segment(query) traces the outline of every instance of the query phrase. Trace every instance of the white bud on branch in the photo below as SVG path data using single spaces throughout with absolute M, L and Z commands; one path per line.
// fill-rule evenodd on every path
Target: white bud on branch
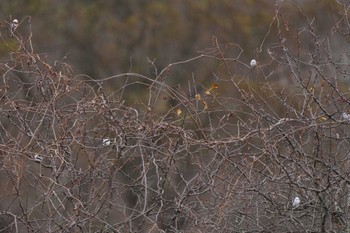
M 43 158 L 41 155 L 37 154 L 35 154 L 34 159 L 36 162 L 42 162 Z
M 257 61 L 254 59 L 252 59 L 250 63 L 251 68 L 253 68 L 257 66 Z
M 104 140 L 103 138 L 102 145 L 107 146 L 111 144 L 111 140 L 107 138 L 105 138 Z
M 342 112 L 342 118 L 346 121 L 350 122 L 350 114 L 344 112 L 343 114 Z
M 13 19 L 12 23 L 11 24 L 11 30 L 10 28 L 11 33 L 11 37 L 15 36 L 14 35 L 14 33 L 18 26 L 18 20 L 17 19 Z
M 295 208 L 297 208 L 299 206 L 300 202 L 300 198 L 299 197 L 295 197 L 292 203 L 292 207 Z

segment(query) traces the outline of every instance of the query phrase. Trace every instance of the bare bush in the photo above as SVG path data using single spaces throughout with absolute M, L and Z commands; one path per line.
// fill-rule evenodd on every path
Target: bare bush
M 310 232 L 349 231 L 350 222 L 349 163 L 349 81 L 348 38 L 350 27 L 347 14 L 348 7 L 338 1 L 343 10 L 343 16 L 335 19 L 328 38 L 319 35 L 314 21 L 297 8 L 297 12 L 304 21 L 303 28 L 284 21 L 281 5 L 276 5 L 276 12 L 264 40 L 256 52 L 257 65 L 250 68 L 249 61 L 243 62 L 241 46 L 234 44 L 221 44 L 214 36 L 211 48 L 205 50 L 197 57 L 171 64 L 159 72 L 154 61 L 155 78 L 133 73 L 121 74 L 98 80 L 82 75 L 76 75 L 68 64 L 58 61 L 52 64 L 33 50 L 28 17 L 19 22 L 19 27 L 25 27 L 29 30 L 22 35 L 14 31 L 11 41 L 3 35 L 3 42 L 12 50 L 7 60 L 0 62 L 1 75 L 0 98 L 1 205 L 0 224 L 2 232 Z M 219 68 L 213 75 L 213 81 L 208 86 L 197 82 L 195 76 L 188 77 L 188 87 L 170 85 L 169 79 L 175 78 L 176 69 L 183 69 L 186 63 L 217 64 Z M 146 98 L 134 101 L 132 96 L 136 89 L 145 94 Z M 105 88 L 117 81 L 121 89 Z M 294 197 L 300 198 L 300 203 L 292 205 Z M 232 57 L 227 51 L 236 51 Z M 5 20 L 2 25 L 11 26 Z

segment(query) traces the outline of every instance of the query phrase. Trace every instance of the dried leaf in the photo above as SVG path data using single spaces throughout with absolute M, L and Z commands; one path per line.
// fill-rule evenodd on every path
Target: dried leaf
M 213 90 L 218 89 L 219 85 L 215 83 L 213 83 L 210 88 L 205 91 L 205 94 L 210 95 Z
M 204 110 L 205 112 L 208 108 L 208 106 L 206 102 L 204 101 L 202 101 L 202 102 L 204 106 L 203 112 Z
M 200 94 L 196 94 L 195 96 L 196 100 L 201 100 L 201 98 Z
M 313 87 L 309 87 L 308 90 L 309 92 L 313 94 L 314 92 L 314 91 Z
M 182 112 L 182 110 L 181 109 L 177 109 L 176 112 L 177 116 L 180 116 Z
M 214 82 L 211 86 L 212 91 L 213 89 L 217 89 L 219 86 L 219 85 L 215 83 Z
M 328 119 L 325 117 L 320 117 L 318 118 L 319 122 L 324 122 Z

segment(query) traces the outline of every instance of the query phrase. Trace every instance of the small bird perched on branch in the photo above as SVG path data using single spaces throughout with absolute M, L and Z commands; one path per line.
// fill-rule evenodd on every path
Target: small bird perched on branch
M 13 19 L 13 21 L 11 23 L 11 28 L 10 29 L 11 33 L 11 37 L 15 36 L 14 35 L 14 33 L 18 26 L 18 20 L 17 19 Z

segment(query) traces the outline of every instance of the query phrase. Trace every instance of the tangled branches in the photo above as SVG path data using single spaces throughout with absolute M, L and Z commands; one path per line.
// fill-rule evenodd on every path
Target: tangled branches
M 332 51 L 325 40 L 319 37 L 312 21 L 305 16 L 306 26 L 291 36 L 277 11 L 266 38 L 274 34 L 278 43 L 266 49 L 266 57 L 262 57 L 252 68 L 241 59 L 243 51 L 237 44 L 221 45 L 215 37 L 212 48 L 204 51 L 197 57 L 170 65 L 153 77 L 132 73 L 121 74 L 98 80 L 82 75 L 75 75 L 68 64 L 57 61 L 52 65 L 41 55 L 34 52 L 31 45 L 31 35 L 26 39 L 15 31 L 9 59 L 0 63 L 2 77 L 0 88 L 0 150 L 1 204 L 0 225 L 3 232 L 192 232 L 268 232 L 337 231 L 349 229 L 349 131 L 347 78 L 349 74 L 348 66 L 341 56 L 348 53 L 342 49 Z M 206 87 L 193 78 L 188 84 L 188 91 L 180 86 L 176 87 L 168 80 L 176 75 L 176 69 L 187 63 L 208 61 L 220 65 L 217 72 L 213 72 L 216 81 Z M 337 25 L 339 45 L 347 46 L 345 20 L 341 19 Z M 147 97 L 132 103 L 126 93 L 141 89 Z M 235 57 L 225 56 L 230 49 L 238 51 Z M 297 196 L 301 203 L 291 205 Z M 263 43 L 257 53 L 263 55 Z M 113 90 L 112 83 L 121 86 Z M 313 41 L 312 45 L 306 46 L 306 41 Z M 293 42 L 288 36 L 298 39 Z M 277 24 L 275 34 L 272 29 Z

